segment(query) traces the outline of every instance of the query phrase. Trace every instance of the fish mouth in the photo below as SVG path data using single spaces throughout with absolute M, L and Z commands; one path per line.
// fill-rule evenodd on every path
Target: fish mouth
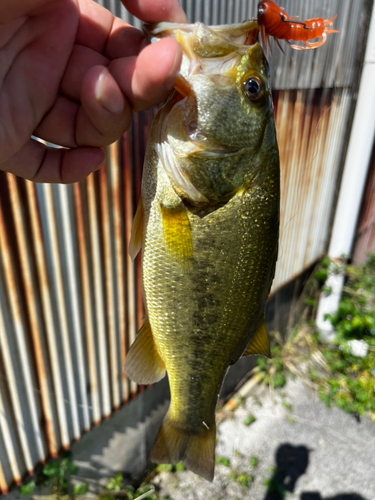
M 198 205 L 204 204 L 211 205 L 229 199 L 241 184 L 240 175 L 235 175 L 237 159 L 242 160 L 246 152 L 243 145 L 236 141 L 231 145 L 226 135 L 213 133 L 215 126 L 206 126 L 205 116 L 213 116 L 213 110 L 202 108 L 202 95 L 209 92 L 223 96 L 238 96 L 238 67 L 245 54 L 261 50 L 258 46 L 259 27 L 255 19 L 240 24 L 208 27 L 201 23 L 187 24 L 162 23 L 144 26 L 144 30 L 152 43 L 165 37 L 173 38 L 180 44 L 183 54 L 180 73 L 174 84 L 175 91 L 161 111 L 159 134 L 156 146 L 159 158 L 177 194 L 183 199 Z
M 259 36 L 259 26 L 256 19 L 252 19 L 236 25 L 205 26 L 201 23 L 190 24 L 162 23 L 144 25 L 143 29 L 151 44 L 165 37 L 174 39 L 179 43 L 183 51 L 183 56 L 181 70 L 181 78 L 177 79 L 175 88 L 184 96 L 188 95 L 191 90 L 186 79 L 191 75 L 203 73 L 207 75 L 211 74 L 224 73 L 225 69 L 230 69 L 232 60 L 242 56 L 248 51 L 249 47 L 257 43 Z
M 143 31 L 152 43 L 164 37 L 174 37 L 183 47 L 188 54 L 191 47 L 193 52 L 199 57 L 221 57 L 240 48 L 245 48 L 256 43 L 258 39 L 259 27 L 256 17 L 238 24 L 207 26 L 201 23 L 189 24 L 182 24 L 166 22 L 154 23 L 155 24 L 145 23 L 143 26 Z M 184 44 L 188 38 L 193 39 L 193 45 L 188 47 Z

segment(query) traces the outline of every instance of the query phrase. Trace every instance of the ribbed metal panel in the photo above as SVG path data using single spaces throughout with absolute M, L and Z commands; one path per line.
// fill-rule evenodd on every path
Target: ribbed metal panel
M 142 160 L 149 128 L 154 114 L 153 110 L 136 117 L 132 128 L 122 140 L 109 148 L 107 165 L 84 181 L 74 185 L 34 184 L 0 172 L 0 464 L 0 488 L 4 494 L 12 483 L 18 484 L 25 473 L 33 473 L 35 465 L 69 447 L 94 425 L 98 424 L 143 389 L 127 380 L 123 367 L 127 351 L 141 323 L 143 315 L 139 260 L 132 262 L 128 255 L 131 224 L 140 190 Z
M 353 252 L 353 261 L 358 264 L 366 262 L 368 253 L 375 253 L 375 142 L 373 150 L 363 201 L 358 223 Z
M 141 324 L 143 315 L 140 260 L 133 262 L 128 254 L 131 226 L 140 192 L 142 163 L 147 137 L 154 111 L 135 115 L 131 130 L 120 141 L 109 148 L 107 165 L 84 181 L 70 186 L 35 185 L 0 172 L 0 489 L 5 494 L 11 484 L 19 484 L 25 474 L 32 473 L 35 466 L 66 448 L 143 389 L 127 379 L 123 369 L 126 353 Z M 282 189 L 280 254 L 273 291 L 300 273 L 326 250 L 337 183 L 355 92 L 354 62 L 363 52 L 363 31 L 360 24 L 370 14 L 362 9 L 371 5 L 365 0 L 320 0 L 305 2 L 286 0 L 283 4 L 289 14 L 303 18 L 339 15 L 335 23 L 341 35 L 331 35 L 326 45 L 317 51 L 298 53 L 286 48 L 286 57 L 276 50 L 271 61 L 277 129 L 281 157 Z M 255 15 L 257 0 L 185 0 L 182 4 L 191 21 L 199 20 L 209 24 L 240 22 Z M 139 27 L 141 23 L 129 15 L 117 0 L 102 0 L 101 4 L 128 22 Z
M 328 242 L 330 217 L 337 188 L 337 180 L 351 104 L 351 94 L 349 90 L 322 89 L 316 90 L 281 91 L 273 92 L 276 110 L 276 123 L 281 165 L 281 206 L 279 255 L 273 287 L 274 291 L 286 282 L 293 278 L 315 261 L 326 251 Z

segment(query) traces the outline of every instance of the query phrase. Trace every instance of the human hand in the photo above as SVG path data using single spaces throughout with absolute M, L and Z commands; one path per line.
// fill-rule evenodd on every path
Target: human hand
M 165 99 L 177 76 L 181 62 L 181 50 L 175 41 L 167 39 L 146 47 L 143 34 L 116 17 L 92 0 L 1 0 L 0 9 L 0 169 L 37 182 L 76 182 L 98 168 L 104 162 L 105 154 L 103 148 L 118 139 L 130 125 L 133 112 L 142 110 Z M 121 0 L 130 13 L 147 22 L 171 21 L 186 22 L 186 18 L 177 0 Z M 31 135 L 70 149 L 52 149 L 32 139 Z

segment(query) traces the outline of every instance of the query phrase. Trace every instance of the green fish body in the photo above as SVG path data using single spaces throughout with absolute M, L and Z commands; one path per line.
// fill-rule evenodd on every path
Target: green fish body
M 129 352 L 125 367 L 129 377 L 141 384 L 155 383 L 168 373 L 171 392 L 170 408 L 157 437 L 151 456 L 154 462 L 175 464 L 183 460 L 187 468 L 209 480 L 213 480 L 215 459 L 215 410 L 221 386 L 228 367 L 246 354 L 270 354 L 264 319 L 265 306 L 273 278 L 277 256 L 279 216 L 279 159 L 267 64 L 257 39 L 258 28 L 254 20 L 240 25 L 209 28 L 203 25 L 175 25 L 164 23 L 148 28 L 154 37 L 174 36 L 184 49 L 184 56 L 178 89 L 156 116 L 150 134 L 144 166 L 141 200 L 134 223 L 131 245 L 133 257 L 142 248 L 143 285 L 146 314 L 145 322 Z

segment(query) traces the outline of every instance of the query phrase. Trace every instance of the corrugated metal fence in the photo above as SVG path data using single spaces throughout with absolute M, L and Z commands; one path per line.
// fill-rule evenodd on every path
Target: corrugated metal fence
M 0 172 L 0 490 L 5 494 L 12 483 L 19 484 L 25 472 L 32 473 L 35 465 L 58 453 L 133 397 L 142 389 L 126 379 L 123 366 L 127 350 L 135 336 L 143 315 L 139 260 L 133 263 L 127 254 L 132 219 L 140 191 L 141 171 L 145 144 L 154 111 L 135 116 L 132 128 L 123 139 L 109 148 L 107 165 L 83 182 L 73 185 L 36 185 Z M 335 195 L 356 88 L 356 65 L 362 53 L 370 2 L 366 0 L 333 0 L 301 2 L 291 0 L 283 2 L 288 14 L 306 18 L 320 16 L 329 18 L 338 13 L 336 25 L 341 35 L 331 35 L 326 45 L 318 51 L 293 52 L 288 48 L 285 56 L 276 52 L 271 60 L 277 126 L 282 165 L 282 194 L 280 254 L 273 291 L 300 273 L 326 250 Z M 257 2 L 237 0 L 186 0 L 182 4 L 190 19 L 214 24 L 238 22 L 255 15 Z M 139 25 L 117 1 L 111 0 L 104 5 L 129 22 Z
M 375 253 L 375 142 L 374 144 L 371 161 L 364 195 L 356 233 L 353 255 L 353 262 L 362 264 L 366 262 L 368 253 Z

